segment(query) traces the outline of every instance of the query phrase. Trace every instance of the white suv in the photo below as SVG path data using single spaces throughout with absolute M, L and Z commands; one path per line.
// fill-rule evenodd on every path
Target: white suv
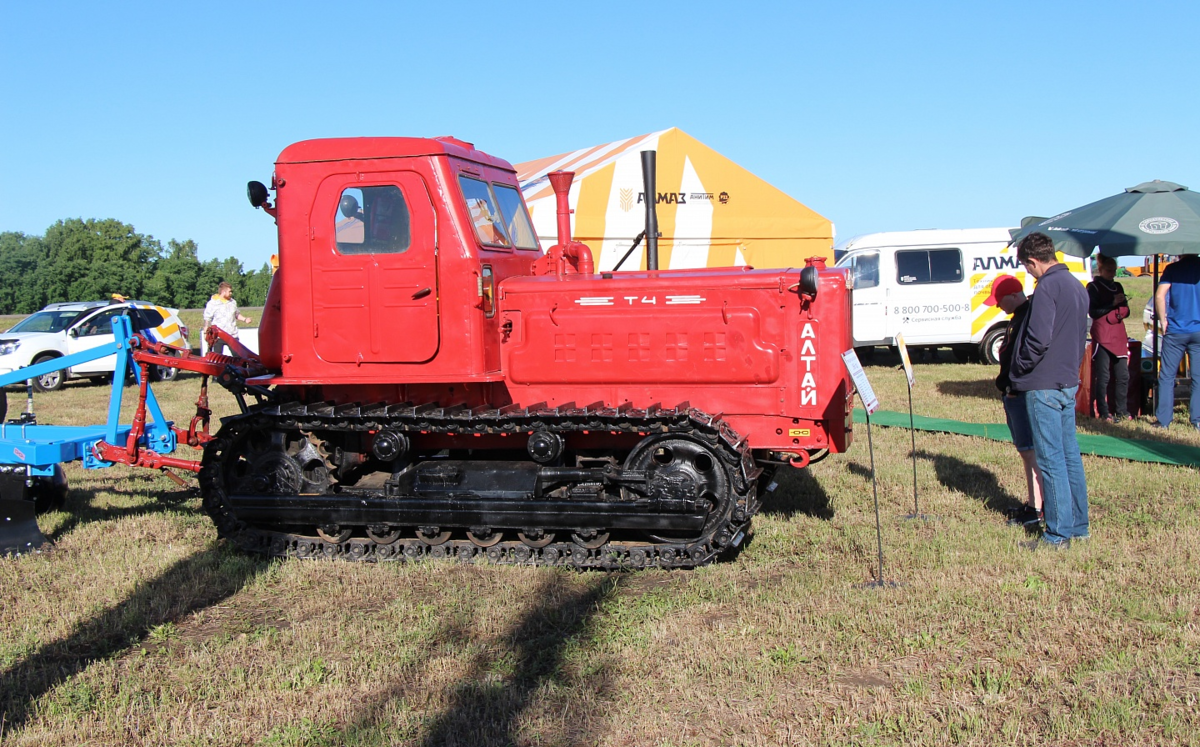
M 20 322 L 6 332 L 0 333 L 0 374 L 113 342 L 112 319 L 119 315 L 130 316 L 133 330 L 154 340 L 181 347 L 188 347 L 188 330 L 179 319 L 177 310 L 139 301 L 125 300 L 51 304 Z M 58 390 L 68 378 L 109 377 L 114 370 L 116 355 L 111 355 L 63 370 L 46 374 L 33 380 L 35 387 L 41 391 Z M 177 369 L 156 366 L 152 372 L 156 379 L 171 380 L 177 373 Z

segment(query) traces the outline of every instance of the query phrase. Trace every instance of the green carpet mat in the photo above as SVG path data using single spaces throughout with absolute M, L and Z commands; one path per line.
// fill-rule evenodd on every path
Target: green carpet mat
M 1144 462 L 1152 462 L 1183 466 L 1200 467 L 1200 448 L 1185 445 L 1090 434 L 1076 434 L 1081 453 Z M 919 430 L 980 437 L 993 440 L 1011 442 L 1011 435 L 1006 424 L 992 424 L 970 423 L 946 419 L 930 418 L 917 415 L 913 419 L 913 427 Z M 910 424 L 909 415 L 905 413 L 879 410 L 870 417 L 873 425 L 908 428 Z M 855 423 L 865 423 L 865 412 L 861 409 L 854 409 L 854 419 Z

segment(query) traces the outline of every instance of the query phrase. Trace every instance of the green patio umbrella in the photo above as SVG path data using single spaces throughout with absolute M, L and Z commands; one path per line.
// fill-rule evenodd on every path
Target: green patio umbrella
M 1053 239 L 1056 250 L 1074 256 L 1087 257 L 1098 247 L 1106 256 L 1200 254 L 1200 194 L 1173 182 L 1155 180 L 1127 188 L 1124 192 L 1042 220 L 1031 221 L 1013 233 L 1013 245 L 1034 232 L 1042 232 Z

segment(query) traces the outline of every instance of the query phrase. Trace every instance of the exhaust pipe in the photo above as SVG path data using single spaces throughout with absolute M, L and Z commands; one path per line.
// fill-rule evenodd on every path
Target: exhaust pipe
M 557 218 L 557 243 L 561 246 L 565 246 L 572 240 L 570 224 L 569 192 L 575 172 L 559 171 L 548 173 L 548 177 L 556 196 Z
M 645 235 L 647 255 L 647 270 L 658 270 L 658 239 L 659 235 L 656 211 L 656 151 L 641 151 L 644 187 L 644 192 L 646 199 L 646 220 Z
M 547 174 L 556 196 L 558 242 L 548 250 L 545 256 L 535 261 L 532 267 L 533 274 L 555 274 L 561 276 L 569 272 L 575 272 L 586 275 L 594 274 L 594 260 L 589 247 L 585 244 L 573 240 L 571 233 L 571 210 L 569 204 L 569 192 L 575 172 L 558 170 Z

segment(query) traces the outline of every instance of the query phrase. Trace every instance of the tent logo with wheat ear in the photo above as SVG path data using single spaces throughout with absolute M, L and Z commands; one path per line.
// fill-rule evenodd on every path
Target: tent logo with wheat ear
M 1176 231 L 1179 227 L 1179 222 L 1169 217 L 1154 217 L 1143 220 L 1139 224 L 1139 230 L 1145 233 L 1155 235 L 1167 234 Z
M 633 189 L 620 188 L 620 207 L 624 212 L 628 212 L 631 210 L 633 203 Z

